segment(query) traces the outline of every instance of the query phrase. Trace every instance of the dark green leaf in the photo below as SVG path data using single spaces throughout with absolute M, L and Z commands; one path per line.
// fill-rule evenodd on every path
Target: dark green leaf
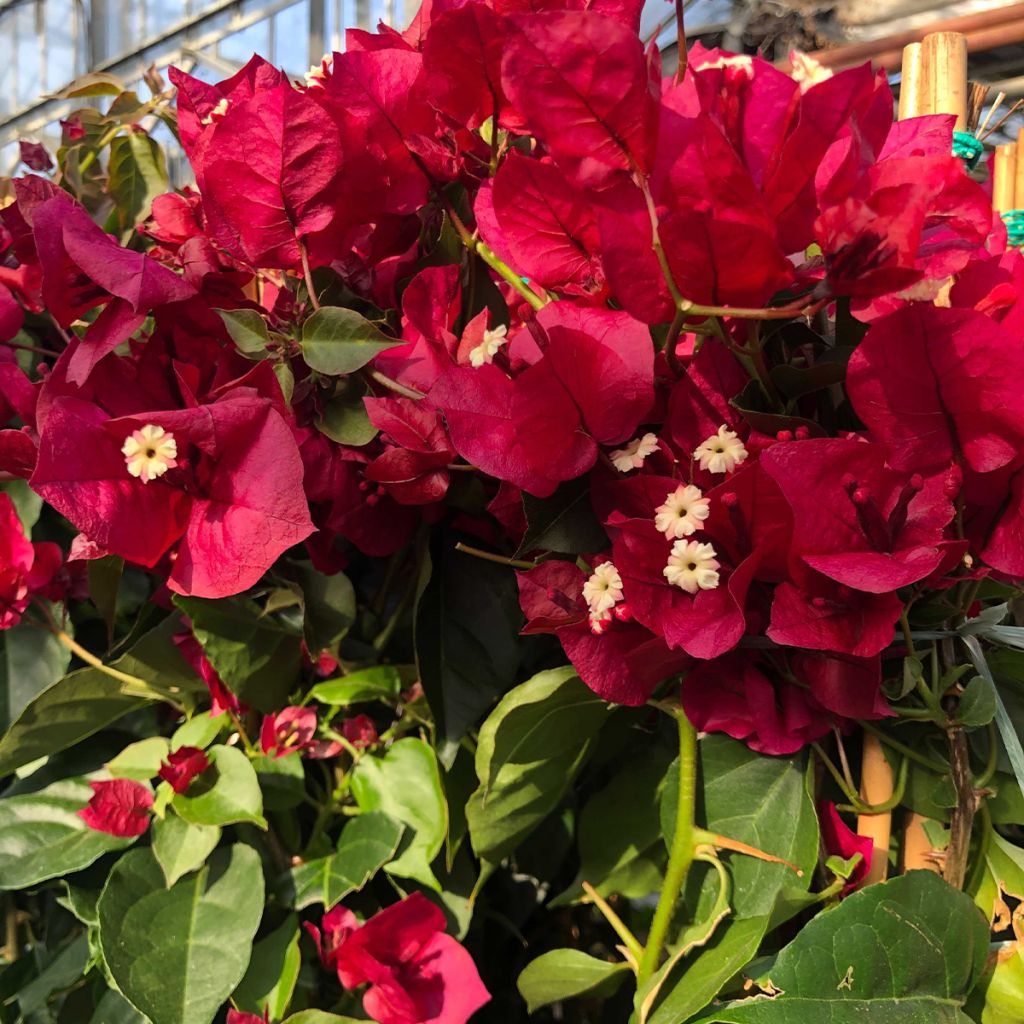
M 383 335 L 375 325 L 351 309 L 326 306 L 317 311 L 303 324 L 301 344 L 305 361 L 310 368 L 328 375 L 349 374 L 363 367 L 382 351 L 406 343 Z
M 236 748 L 218 744 L 208 751 L 210 765 L 190 786 L 187 793 L 175 794 L 171 804 L 181 817 L 194 825 L 219 826 L 248 821 L 265 829 L 266 823 L 262 814 L 262 795 L 255 771 L 245 754 Z
M 957 719 L 964 727 L 973 728 L 986 725 L 994 719 L 997 707 L 995 686 L 992 681 L 979 675 L 972 678 L 968 683 L 960 699 L 956 714 Z
M 32 1014 L 44 1007 L 51 995 L 61 990 L 68 988 L 83 976 L 89 956 L 88 942 L 85 935 L 81 934 L 62 949 L 32 981 L 18 992 L 17 997 L 21 1012 L 27 1016 Z
M 316 422 L 317 429 L 326 436 L 339 443 L 357 447 L 367 444 L 377 435 L 378 429 L 371 423 L 363 400 L 367 393 L 366 385 L 357 378 L 350 378 L 340 383 L 335 394 L 325 403 L 322 416 Z
M 481 726 L 476 755 L 476 770 L 480 784 L 468 803 L 466 812 L 472 846 L 479 857 L 492 862 L 500 861 L 554 809 L 588 756 L 592 742 L 609 716 L 610 708 L 566 667 L 540 673 L 507 694 Z
M 93 1016 L 89 1019 L 89 1024 L 150 1024 L 147 1018 L 141 1014 L 116 990 L 111 989 L 105 992 L 97 1004 Z
M 286 1019 L 282 1024 L 365 1024 L 365 1022 L 356 1020 L 352 1018 L 339 1016 L 319 1010 L 304 1010 Z
M 406 738 L 394 743 L 384 755 L 364 755 L 351 774 L 351 790 L 362 812 L 380 811 L 408 827 L 399 856 L 386 865 L 385 870 L 399 877 L 413 879 L 435 889 L 440 888 L 430 865 L 441 849 L 447 829 L 447 809 L 434 749 L 420 739 Z
M 172 813 L 154 822 L 152 829 L 152 846 L 153 852 L 162 869 L 168 887 L 172 886 L 185 875 L 201 866 L 216 847 L 222 831 L 218 826 L 194 825 Z
M 288 915 L 280 926 L 255 944 L 247 971 L 231 997 L 240 1010 L 261 1015 L 268 1007 L 271 1021 L 280 1019 L 286 1011 L 295 988 L 301 963 L 299 948 L 299 925 L 296 915 Z
M 237 845 L 215 853 L 206 866 L 166 889 L 164 874 L 151 850 L 141 848 L 123 856 L 114 867 L 99 902 L 100 942 L 104 959 L 120 991 L 155 1024 L 207 1024 L 244 975 L 264 906 L 264 886 L 259 856 L 251 847 Z
M 0 733 L 7 729 L 33 699 L 65 674 L 70 663 L 71 651 L 49 632 L 26 623 L 22 623 L 0 633 L 0 645 L 3 657 L 0 661 Z
M 123 693 L 124 684 L 95 668 L 84 668 L 70 673 L 46 689 L 27 706 L 0 741 L 0 777 L 37 759 L 64 749 L 93 734 L 129 712 L 150 703 L 150 699 Z M 177 625 L 173 615 L 144 635 L 128 652 L 110 664 L 119 671 L 138 677 L 150 685 L 174 693 L 191 691 L 203 685 L 188 666 L 170 639 Z
M 988 949 L 988 927 L 968 897 L 947 885 L 934 872 L 918 870 L 852 894 L 837 907 L 816 917 L 780 952 L 766 978 L 779 993 L 774 999 L 739 1001 L 705 1017 L 703 1021 L 768 1024 L 817 1021 L 857 1024 L 862 1021 L 922 1024 L 967 1020 L 958 1011 L 983 971 Z
M 154 199 L 168 190 L 168 177 L 164 155 L 160 145 L 143 132 L 130 130 L 111 141 L 108 168 L 108 192 L 115 205 L 115 211 L 111 216 L 122 234 L 132 231 L 135 226 L 149 217 Z
M 429 580 L 419 596 L 415 626 L 416 657 L 423 686 L 437 725 L 439 757 L 445 765 L 451 765 L 463 734 L 498 697 L 515 683 L 523 650 L 522 638 L 518 635 L 523 621 L 514 574 L 505 567 L 456 551 L 453 538 L 442 534 L 432 553 L 432 567 Z
M 89 596 L 107 626 L 108 640 L 112 638 L 117 612 L 117 601 L 125 564 L 124 559 L 116 556 L 106 556 L 88 561 L 88 574 Z
M 531 1014 L 541 1007 L 552 1003 L 586 994 L 598 998 L 604 998 L 612 994 L 629 974 L 629 966 L 623 961 L 611 963 L 600 960 L 576 949 L 556 949 L 544 954 L 531 962 L 521 973 L 517 982 L 517 988 L 527 1004 L 527 1012 Z
M 328 856 L 310 861 L 293 868 L 291 872 L 295 893 L 293 904 L 297 910 L 315 903 L 322 903 L 326 912 L 352 892 L 360 890 L 379 869 L 391 859 L 398 847 L 403 831 L 402 825 L 382 812 L 374 811 L 358 816 L 343 829 L 336 851 Z
M 240 352 L 248 356 L 265 354 L 270 341 L 266 321 L 260 313 L 252 309 L 242 309 L 226 310 L 218 309 L 216 311 L 224 323 L 226 330 Z
M 329 576 L 318 571 L 306 562 L 297 567 L 299 585 L 302 591 L 304 606 L 304 633 L 307 646 L 314 655 L 325 649 L 334 651 L 353 623 L 356 615 L 356 599 L 353 585 L 344 573 L 339 572 Z
M 771 372 L 772 380 L 780 392 L 787 398 L 798 398 L 810 393 L 842 383 L 845 378 L 847 363 L 853 352 L 853 348 L 836 348 L 828 351 L 826 355 L 807 367 L 797 367 L 785 364 L 774 367 Z
M 317 684 L 311 692 L 311 697 L 318 702 L 339 707 L 364 702 L 379 700 L 387 701 L 396 699 L 401 689 L 402 681 L 399 673 L 393 666 L 375 666 Z
M 539 549 L 571 554 L 598 552 L 608 547 L 608 539 L 591 506 L 589 477 L 585 476 L 562 484 L 550 497 L 542 499 L 523 493 L 523 503 L 528 525 L 518 554 Z
M 269 714 L 287 703 L 287 698 L 297 679 L 301 661 L 301 639 L 284 630 L 271 619 L 261 615 L 261 610 L 255 602 L 241 597 L 214 600 L 175 596 L 174 601 L 192 620 L 194 633 L 209 660 L 221 678 L 243 702 Z

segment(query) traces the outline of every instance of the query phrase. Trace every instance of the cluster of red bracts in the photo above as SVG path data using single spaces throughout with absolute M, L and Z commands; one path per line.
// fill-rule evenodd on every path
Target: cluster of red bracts
M 887 80 L 864 65 L 809 85 L 759 59 L 694 48 L 684 75 L 662 78 L 656 53 L 639 43 L 636 0 L 551 4 L 540 14 L 513 0 L 426 3 L 409 31 L 350 32 L 347 49 L 298 86 L 258 57 L 227 81 L 210 85 L 177 71 L 179 128 L 198 186 L 154 202 L 146 253 L 117 244 L 68 194 L 37 174 L 15 182 L 16 202 L 0 210 L 0 336 L 12 337 L 28 314 L 46 309 L 63 331 L 79 325 L 62 355 L 33 383 L 12 360 L 0 362 L 7 429 L 0 431 L 0 470 L 22 477 L 79 530 L 72 561 L 113 554 L 150 569 L 176 593 L 218 598 L 251 588 L 283 553 L 301 543 L 319 570 L 338 572 L 352 546 L 370 557 L 391 555 L 449 512 L 481 540 L 520 544 L 523 495 L 544 499 L 583 475 L 610 545 L 583 568 L 550 558 L 519 577 L 527 632 L 555 632 L 584 681 L 612 702 L 642 704 L 662 680 L 683 671 L 686 708 L 700 728 L 724 730 L 767 752 L 793 750 L 844 719 L 885 716 L 879 665 L 911 588 L 941 588 L 969 573 L 1024 576 L 1024 449 L 1022 256 L 1010 250 L 985 192 L 951 155 L 951 118 L 930 116 L 894 124 Z M 868 328 L 845 377 L 851 429 L 832 437 L 810 416 L 768 434 L 739 410 L 749 321 L 720 315 L 720 337 L 687 334 L 711 306 L 763 306 L 782 292 L 828 313 L 840 299 Z M 304 267 L 333 272 L 361 304 L 392 311 L 400 344 L 377 357 L 371 368 L 392 382 L 364 400 L 376 437 L 362 446 L 338 444 L 320 431 L 322 383 L 294 350 L 286 354 L 296 387 L 286 396 L 269 360 L 251 362 L 235 349 L 215 309 L 255 309 L 277 336 L 295 339 L 311 309 L 295 283 Z M 489 279 L 486 307 L 463 265 L 422 258 L 424 230 L 460 214 L 490 254 L 513 271 Z M 7 515 L 0 569 L 7 626 L 40 591 L 54 552 L 27 543 Z M 264 727 L 265 751 L 314 753 L 308 709 L 288 709 Z M 210 688 L 215 711 L 239 707 L 188 635 L 179 639 Z M 448 499 L 456 467 L 482 481 L 486 512 Z M 678 310 L 693 311 L 666 353 L 657 347 Z M 678 513 L 698 491 L 701 516 Z

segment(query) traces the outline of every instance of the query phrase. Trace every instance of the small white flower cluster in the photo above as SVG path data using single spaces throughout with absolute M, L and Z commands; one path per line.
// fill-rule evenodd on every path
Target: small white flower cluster
M 663 574 L 671 585 L 677 586 L 691 594 L 695 594 L 701 589 L 713 589 L 719 585 L 719 564 L 712 544 L 683 539 L 693 535 L 710 515 L 710 502 L 695 485 L 679 485 L 675 491 L 667 495 L 664 503 L 656 509 L 655 526 L 669 540 L 674 542 Z
M 593 572 L 584 585 L 582 595 L 588 606 L 591 631 L 597 635 L 603 633 L 611 622 L 615 609 L 623 600 L 623 587 L 621 575 L 610 560 L 596 566 Z

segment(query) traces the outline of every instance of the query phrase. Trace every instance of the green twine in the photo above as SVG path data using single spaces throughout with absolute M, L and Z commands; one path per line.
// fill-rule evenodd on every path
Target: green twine
M 984 151 L 983 143 L 972 134 L 960 131 L 953 131 L 952 154 L 961 158 L 968 170 L 974 170 L 978 163 Z
M 1007 228 L 1008 244 L 1017 247 L 1024 247 L 1024 210 L 1020 209 L 1016 209 L 1002 213 L 1002 218 Z

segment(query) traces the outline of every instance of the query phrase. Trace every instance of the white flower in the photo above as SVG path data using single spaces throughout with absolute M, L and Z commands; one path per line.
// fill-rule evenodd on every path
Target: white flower
M 701 489 L 692 485 L 679 485 L 674 492 L 667 495 L 664 503 L 656 509 L 655 524 L 657 529 L 669 539 L 680 539 L 691 535 L 701 528 L 701 523 L 710 516 L 710 500 L 703 497 Z
M 624 448 L 612 451 L 609 456 L 615 468 L 620 472 L 625 473 L 631 470 L 641 468 L 646 458 L 658 449 L 658 443 L 656 435 L 652 433 L 647 433 L 628 443 Z
M 824 66 L 818 61 L 807 53 L 797 50 L 793 50 L 788 54 L 791 67 L 791 77 L 799 84 L 802 94 L 815 85 L 827 80 L 833 76 L 832 69 Z
M 226 115 L 229 105 L 227 97 L 223 97 L 211 111 L 209 114 L 200 120 L 200 124 L 205 125 L 210 125 L 221 119 Z
M 595 567 L 594 571 L 583 586 L 582 595 L 590 610 L 592 623 L 597 618 L 605 618 L 614 606 L 623 599 L 622 580 L 618 571 L 612 562 L 608 561 Z
M 177 445 L 174 436 L 158 425 L 147 424 L 127 437 L 121 450 L 125 457 L 127 469 L 130 474 L 146 483 L 161 476 L 168 470 L 177 466 Z
M 663 574 L 671 585 L 677 586 L 688 593 L 695 594 L 700 590 L 713 589 L 719 587 L 719 572 L 720 564 L 716 558 L 716 552 L 712 545 L 693 541 L 676 540 Z
M 699 445 L 693 453 L 694 458 L 699 460 L 700 468 L 713 473 L 729 473 L 746 460 L 748 453 L 743 443 L 735 432 L 722 425 L 717 432 Z
M 304 82 L 307 87 L 312 87 L 321 86 L 329 79 L 333 56 L 329 55 L 324 55 L 320 64 L 312 66 L 304 78 Z
M 469 351 L 469 359 L 472 367 L 477 368 L 493 362 L 493 358 L 504 345 L 508 343 L 506 325 L 501 325 L 492 330 L 485 329 L 482 342 Z

